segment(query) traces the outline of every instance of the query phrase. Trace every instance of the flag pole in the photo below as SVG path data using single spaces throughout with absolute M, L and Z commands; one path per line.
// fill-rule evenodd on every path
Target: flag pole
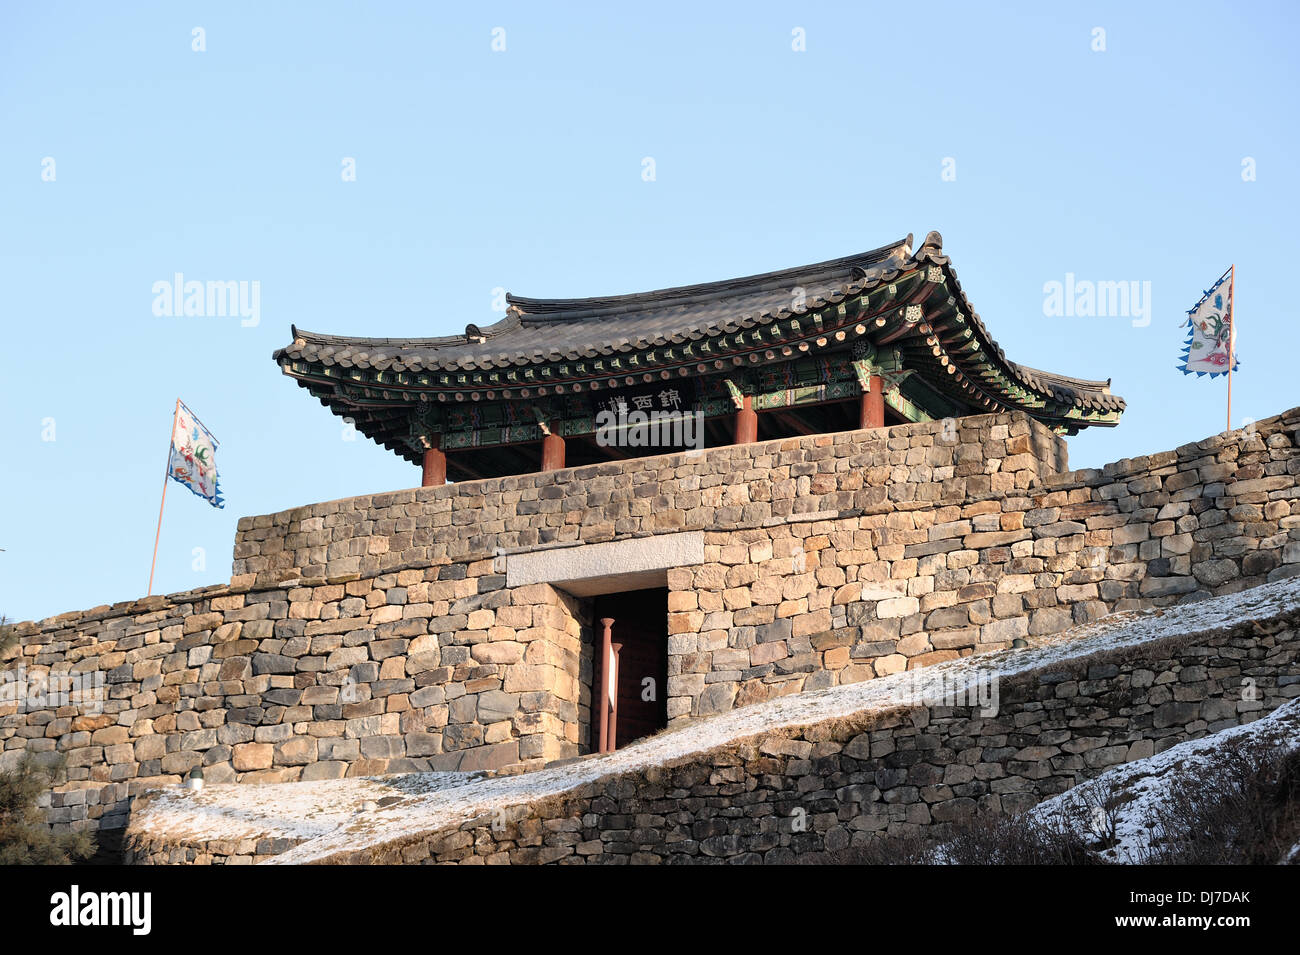
M 1232 432 L 1231 417 L 1232 383 L 1232 372 L 1235 361 L 1235 327 L 1236 323 L 1235 306 L 1235 262 L 1230 270 L 1229 309 L 1228 373 L 1227 396 L 1227 431 Z
M 147 596 L 151 595 L 161 528 L 161 525 L 170 470 L 171 443 L 175 433 L 175 428 L 181 400 L 177 398 L 173 416 L 173 423 L 169 438 L 168 462 L 164 472 L 164 481 L 152 560 Z

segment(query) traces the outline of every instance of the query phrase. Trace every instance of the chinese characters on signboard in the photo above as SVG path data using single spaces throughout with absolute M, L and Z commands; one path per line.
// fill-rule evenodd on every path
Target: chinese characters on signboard
M 694 406 L 693 389 L 674 386 L 640 389 L 593 396 L 593 408 L 596 427 L 596 442 L 601 447 L 612 446 L 667 449 L 680 448 L 693 449 L 702 447 L 704 438 L 703 413 Z
M 604 411 L 609 412 L 617 416 L 624 416 L 636 411 L 647 412 L 679 412 L 691 410 L 694 404 L 693 388 L 684 389 L 678 386 L 665 386 L 657 388 L 648 388 L 642 391 L 630 390 L 593 395 L 593 411 L 597 413 Z

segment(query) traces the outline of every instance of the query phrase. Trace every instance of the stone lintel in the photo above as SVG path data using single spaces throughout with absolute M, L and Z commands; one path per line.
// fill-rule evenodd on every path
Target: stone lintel
M 702 531 L 688 531 L 509 555 L 506 560 L 507 587 L 512 588 L 537 583 L 550 583 L 577 596 L 585 596 L 662 586 L 666 586 L 668 569 L 699 564 L 704 562 L 704 536 Z

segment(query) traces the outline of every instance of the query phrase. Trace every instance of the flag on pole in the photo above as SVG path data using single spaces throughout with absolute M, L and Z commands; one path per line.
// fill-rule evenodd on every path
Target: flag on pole
M 1185 374 L 1217 376 L 1236 369 L 1238 364 L 1233 343 L 1233 284 L 1230 279 L 1233 272 L 1231 267 L 1217 281 L 1188 314 L 1187 324 L 1189 331 L 1179 367 Z
M 215 452 L 219 444 L 207 429 L 183 403 L 178 402 L 174 422 L 168 466 L 168 475 L 217 508 L 224 507 L 221 496 L 215 459 Z

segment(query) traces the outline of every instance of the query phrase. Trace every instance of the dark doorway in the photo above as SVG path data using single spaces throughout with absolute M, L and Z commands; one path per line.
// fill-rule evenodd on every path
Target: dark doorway
M 602 618 L 613 617 L 612 642 L 621 644 L 617 692 L 618 702 L 616 744 L 619 748 L 667 726 L 667 588 L 656 588 L 603 595 L 595 597 L 593 629 L 599 648 Z M 597 691 L 592 694 L 593 701 L 600 699 Z

